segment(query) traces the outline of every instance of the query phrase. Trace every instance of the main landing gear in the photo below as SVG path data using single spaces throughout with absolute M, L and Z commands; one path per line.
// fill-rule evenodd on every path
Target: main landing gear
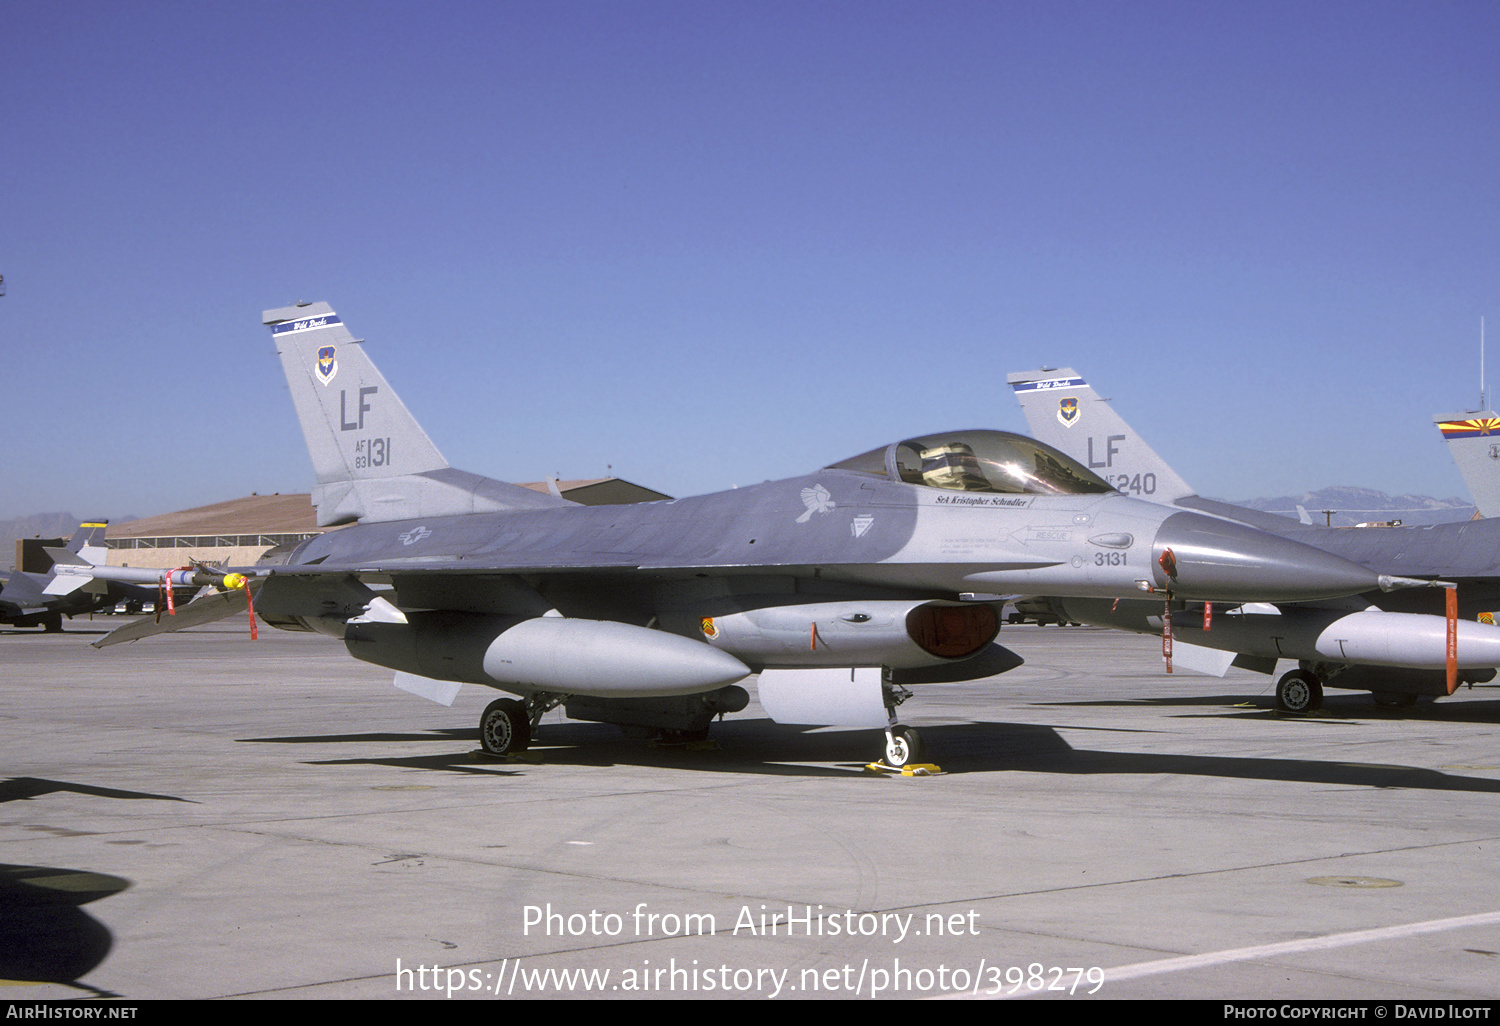
M 1309 671 L 1300 668 L 1289 672 L 1279 679 L 1276 690 L 1276 707 L 1283 712 L 1302 713 L 1313 711 L 1321 707 L 1323 699 L 1323 688 L 1320 679 Z
M 529 747 L 541 719 L 546 712 L 562 703 L 564 697 L 540 692 L 530 696 L 524 701 L 511 698 L 494 700 L 485 708 L 480 721 L 480 738 L 482 750 L 488 755 L 502 757 L 524 751 Z
M 489 704 L 482 714 L 480 724 L 480 738 L 483 751 L 488 755 L 500 757 L 525 750 L 529 745 L 531 738 L 531 725 L 526 706 L 516 699 L 499 699 Z

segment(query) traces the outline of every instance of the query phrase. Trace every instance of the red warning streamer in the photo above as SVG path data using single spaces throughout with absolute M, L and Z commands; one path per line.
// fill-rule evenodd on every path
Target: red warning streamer
M 258 633 L 253 603 L 253 594 L 248 578 L 243 585 L 246 593 L 249 619 L 250 635 L 251 641 L 258 640 Z
M 166 594 L 166 598 L 169 615 L 175 616 L 175 589 L 172 579 L 172 574 L 178 571 L 166 571 L 162 579 Z M 181 567 L 176 570 L 191 570 L 191 567 Z
M 1173 640 L 1172 635 L 1172 620 L 1171 601 L 1169 598 L 1165 604 L 1163 619 L 1162 650 L 1166 666 L 1166 671 L 1169 675 L 1173 672 L 1172 657 Z
M 1457 682 L 1457 619 L 1458 607 L 1456 586 L 1445 588 L 1446 642 L 1446 688 L 1449 695 L 1455 693 Z

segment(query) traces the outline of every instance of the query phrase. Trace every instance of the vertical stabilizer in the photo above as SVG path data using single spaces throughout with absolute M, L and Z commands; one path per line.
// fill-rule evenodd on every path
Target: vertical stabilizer
M 392 477 L 445 468 L 447 463 L 327 302 L 266 311 L 263 320 L 271 328 L 319 483 Z
M 1007 374 L 1007 381 L 1013 389 L 1035 437 L 1077 459 L 1119 491 L 1163 504 L 1196 494 L 1109 405 L 1070 367 Z
M 572 504 L 521 487 L 452 469 L 327 302 L 264 311 L 263 322 L 271 329 L 319 483 L 313 494 L 320 527 L 358 521 L 372 522 Z
M 102 520 L 81 523 L 65 548 L 74 553 L 91 565 L 101 565 L 106 562 L 108 550 L 105 543 L 108 521 Z
M 1434 422 L 1440 431 L 1481 515 L 1486 518 L 1500 516 L 1500 415 L 1493 411 L 1483 411 L 1434 416 Z

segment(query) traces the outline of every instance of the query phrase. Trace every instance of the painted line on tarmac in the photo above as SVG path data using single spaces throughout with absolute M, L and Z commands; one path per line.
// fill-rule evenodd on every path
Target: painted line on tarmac
M 1403 938 L 1424 934 L 1500 923 L 1500 911 L 1324 936 L 1132 964 L 1104 970 L 1105 987 L 1121 981 L 1215 966 L 1231 963 Z M 1020 990 L 1016 993 L 989 994 L 981 986 L 977 992 L 961 992 L 941 996 L 950 999 L 976 998 L 993 999 L 1024 998 L 1049 994 L 1047 990 Z

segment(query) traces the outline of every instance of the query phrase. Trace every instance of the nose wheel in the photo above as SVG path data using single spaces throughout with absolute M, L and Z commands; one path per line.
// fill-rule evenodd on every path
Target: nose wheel
M 912 693 L 904 687 L 893 683 L 891 669 L 885 668 L 882 677 L 882 695 L 888 720 L 886 728 L 882 762 L 871 767 L 900 770 L 926 763 L 927 757 L 926 747 L 917 731 L 898 722 L 897 709 Z
M 925 758 L 925 746 L 920 736 L 916 730 L 900 724 L 895 724 L 886 730 L 885 738 L 884 761 L 886 765 L 899 769 L 909 764 L 924 762 Z

